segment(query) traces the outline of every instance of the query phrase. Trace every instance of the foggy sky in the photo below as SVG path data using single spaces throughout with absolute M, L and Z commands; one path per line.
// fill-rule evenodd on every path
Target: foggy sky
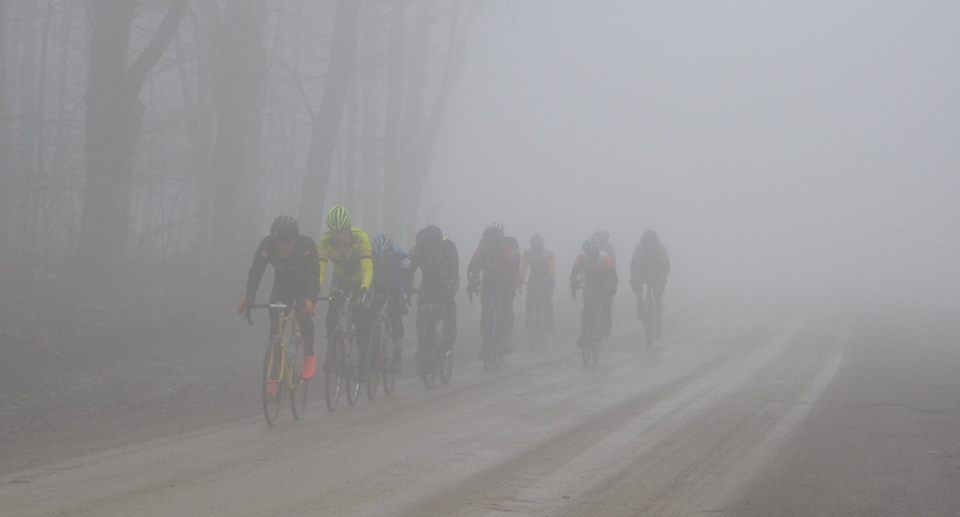
M 957 198 L 960 191 L 960 59 L 960 2 L 758 2 L 514 1 L 490 1 L 473 31 L 467 64 L 438 146 L 423 218 L 440 202 L 437 219 L 471 251 L 485 223 L 500 219 L 523 243 L 533 230 L 543 231 L 560 256 L 575 254 L 578 243 L 600 226 L 609 229 L 625 258 L 646 227 L 658 228 L 683 276 L 701 281 L 724 278 L 728 283 L 774 280 L 790 283 L 841 283 L 857 286 L 923 285 L 924 290 L 960 286 L 954 268 L 960 257 Z

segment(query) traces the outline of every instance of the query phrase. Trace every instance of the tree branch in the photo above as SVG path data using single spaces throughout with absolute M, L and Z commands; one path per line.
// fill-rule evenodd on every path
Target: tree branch
M 130 67 L 124 81 L 125 88 L 132 93 L 134 97 L 138 96 L 147 75 L 152 68 L 156 66 L 169 43 L 172 39 L 188 5 L 190 0 L 172 0 L 171 5 L 159 26 L 155 35 L 148 45 Z

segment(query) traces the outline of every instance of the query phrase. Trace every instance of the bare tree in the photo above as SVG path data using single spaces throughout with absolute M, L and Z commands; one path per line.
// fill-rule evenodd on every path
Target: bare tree
M 259 171 L 259 146 L 263 89 L 267 71 L 263 40 L 266 15 L 261 0 L 235 0 L 224 4 L 217 43 L 213 79 L 217 118 L 217 130 L 214 146 L 214 164 L 216 172 L 212 196 L 214 211 L 212 241 L 215 258 L 222 259 L 235 254 L 253 227 L 252 193 L 250 187 L 252 176 Z
M 148 74 L 156 65 L 173 36 L 188 4 L 188 0 L 173 0 L 153 38 L 133 63 L 127 66 L 131 28 L 137 7 L 137 2 L 117 2 L 109 0 L 90 0 L 90 12 L 93 24 L 88 69 L 86 132 L 86 183 L 81 222 L 81 238 L 78 251 L 80 262 L 85 268 L 108 271 L 125 261 L 126 255 L 130 184 L 135 150 L 145 107 L 138 97 Z
M 331 171 L 331 162 L 348 96 L 355 72 L 360 2 L 353 0 L 339 0 L 336 9 L 333 38 L 323 95 L 317 111 L 312 118 L 311 141 L 304 174 L 299 211 L 300 222 L 308 232 L 320 232 L 324 214 L 323 203 L 325 199 Z
M 7 16 L 8 6 L 6 1 L 0 1 L 0 260 L 9 252 L 9 238 L 11 186 L 10 176 L 11 176 L 9 157 L 10 150 L 9 111 L 7 105 L 7 81 L 8 75 L 7 56 L 8 52 L 7 37 L 8 28 L 7 23 Z

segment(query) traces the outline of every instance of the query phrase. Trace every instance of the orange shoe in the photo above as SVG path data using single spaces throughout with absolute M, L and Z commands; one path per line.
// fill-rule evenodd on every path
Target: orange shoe
M 317 366 L 317 358 L 316 353 L 312 355 L 306 356 L 304 358 L 304 363 L 303 367 L 302 378 L 308 380 L 313 378 L 316 372 Z
M 276 397 L 279 391 L 279 382 L 275 380 L 268 380 L 266 390 L 268 396 L 272 397 Z

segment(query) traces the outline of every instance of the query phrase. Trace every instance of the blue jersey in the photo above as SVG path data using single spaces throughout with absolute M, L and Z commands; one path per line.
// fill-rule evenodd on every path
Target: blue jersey
M 375 265 L 374 269 L 373 288 L 374 293 L 392 297 L 408 295 L 412 291 L 411 284 L 412 280 L 411 269 L 411 263 L 406 252 L 395 246 L 389 253 L 384 256 L 374 257 Z

